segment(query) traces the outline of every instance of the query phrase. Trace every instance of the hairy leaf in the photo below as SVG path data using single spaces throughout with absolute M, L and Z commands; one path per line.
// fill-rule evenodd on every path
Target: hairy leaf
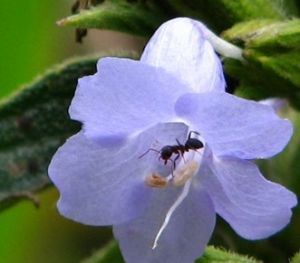
M 258 261 L 245 256 L 243 256 L 230 252 L 210 246 L 208 246 L 205 251 L 202 257 L 195 262 L 198 263 L 221 263 L 225 262 L 238 263 L 258 263 Z M 110 262 L 119 263 L 124 263 L 121 253 L 116 242 L 112 241 L 105 247 L 98 251 L 93 255 L 89 258 L 83 261 L 82 263 L 112 263 Z M 142 263 L 142 257 L 141 260 Z
M 243 55 L 247 62 L 242 62 L 230 60 L 225 61 L 225 69 L 228 74 L 241 80 L 240 85 L 249 97 L 256 99 L 267 97 L 276 96 L 288 98 L 292 102 L 295 107 L 300 108 L 299 98 L 300 96 L 300 37 L 300 19 L 293 19 L 280 22 L 275 22 L 271 20 L 255 20 L 238 24 L 229 30 L 224 32 L 224 37 L 229 40 L 240 45 L 244 48 Z
M 90 10 L 83 10 L 78 14 L 65 18 L 57 23 L 60 25 L 74 26 L 80 28 L 90 28 L 107 29 L 124 32 L 136 35 L 149 37 L 158 26 L 163 22 L 174 17 L 184 16 L 196 18 L 207 24 L 210 28 L 217 32 L 220 32 L 232 26 L 237 22 L 246 21 L 259 18 L 282 19 L 296 16 L 299 12 L 296 4 L 296 0 L 247 0 L 243 1 L 229 0 L 191 0 L 187 1 L 181 0 L 119 0 L 107 0 L 103 1 L 98 1 L 97 7 L 90 7 Z
M 196 263 L 219 263 L 223 262 L 242 263 L 256 263 L 260 262 L 253 259 L 243 255 L 243 256 L 232 252 L 210 246 L 208 246 L 205 251 L 204 255 L 201 258 L 196 261 Z
M 80 28 L 93 28 L 114 30 L 140 36 L 150 36 L 161 23 L 167 19 L 167 16 L 158 8 L 150 3 L 142 3 L 138 1 L 110 0 L 108 0 L 94 7 L 92 7 L 88 10 L 81 10 L 79 14 L 73 15 L 59 21 L 58 24 L 61 25 L 72 26 Z

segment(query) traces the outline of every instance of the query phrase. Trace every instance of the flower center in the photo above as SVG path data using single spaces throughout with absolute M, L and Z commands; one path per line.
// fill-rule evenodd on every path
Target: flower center
M 161 226 L 154 240 L 152 248 L 153 250 L 157 247 L 160 237 L 167 226 L 172 216 L 175 211 L 181 204 L 184 200 L 188 194 L 194 177 L 198 172 L 202 160 L 203 152 L 204 147 L 203 140 L 199 140 L 200 134 L 197 132 L 191 131 L 188 136 L 188 138 L 185 145 L 179 143 L 177 139 L 177 145 L 168 145 L 162 148 L 159 152 L 161 154 L 160 158 L 164 160 L 165 164 L 167 164 L 167 162 L 171 157 L 173 153 L 177 154 L 176 158 L 172 161 L 174 170 L 166 177 L 163 176 L 156 172 L 152 173 L 146 177 L 145 182 L 147 186 L 157 188 L 165 188 L 169 186 L 174 187 L 183 187 L 181 192 L 174 202 L 168 210 L 165 217 L 164 221 Z M 178 165 L 176 165 L 176 161 L 181 155 L 182 157 Z M 142 157 L 146 154 L 151 150 L 155 150 L 151 148 L 140 157 Z M 195 134 L 195 138 L 190 135 Z
M 164 177 L 159 174 L 154 172 L 155 173 L 153 173 L 146 177 L 145 181 L 146 185 L 151 187 L 158 188 L 165 188 L 167 186 L 168 182 L 167 178 Z
M 156 185 L 153 187 L 162 188 L 159 186 L 167 187 L 169 181 L 171 184 L 171 186 L 179 187 L 183 186 L 182 192 L 181 192 L 167 212 L 164 221 L 159 230 L 157 234 L 153 243 L 152 249 L 155 249 L 157 247 L 159 239 L 161 235 L 167 226 L 171 217 L 175 211 L 180 205 L 188 194 L 191 186 L 193 177 L 198 171 L 200 166 L 200 162 L 199 157 L 197 158 L 193 152 L 193 158 L 188 160 L 187 162 L 181 161 L 178 167 L 174 172 L 174 174 L 172 174 L 167 177 L 163 177 L 156 174 L 152 174 L 148 179 L 148 184 L 146 178 L 146 183 L 150 186 Z M 153 183 L 151 185 L 149 181 Z

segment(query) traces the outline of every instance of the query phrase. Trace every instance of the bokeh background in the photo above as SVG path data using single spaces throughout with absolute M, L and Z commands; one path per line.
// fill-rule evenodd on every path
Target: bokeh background
M 141 51 L 146 41 L 145 39 L 132 37 L 124 34 L 105 31 L 90 30 L 82 45 L 75 42 L 74 29 L 58 27 L 55 22 L 69 14 L 73 0 L 28 0 L 24 1 L 16 0 L 0 0 L 0 98 L 4 98 L 15 91 L 22 85 L 31 81 L 37 76 L 53 65 L 73 56 L 116 50 L 132 50 Z M 0 213 L 0 262 L 9 263 L 30 263 L 79 262 L 104 244 L 111 236 L 110 228 L 99 228 L 84 226 L 65 219 L 57 214 L 56 205 L 58 194 L 55 189 L 49 188 L 38 195 L 41 205 L 38 210 L 30 201 L 23 201 L 12 207 Z M 299 249 L 300 245 L 299 206 L 294 215 L 292 224 L 278 235 L 270 239 L 257 242 L 244 241 L 238 238 L 225 223 L 219 219 L 218 225 L 211 243 L 229 248 L 264 259 L 265 262 L 287 262 L 289 257 Z M 286 163 L 283 157 L 279 157 L 272 163 L 263 163 L 262 167 L 268 175 L 273 176 L 268 170 L 278 172 L 279 176 L 271 179 L 281 182 L 299 194 L 300 183 L 299 172 L 293 175 L 291 180 L 281 179 L 290 176 L 290 171 L 285 168 Z M 271 167 L 277 161 L 283 165 Z M 297 156 L 298 164 L 299 170 L 300 158 Z M 298 125 L 296 131 L 299 132 Z

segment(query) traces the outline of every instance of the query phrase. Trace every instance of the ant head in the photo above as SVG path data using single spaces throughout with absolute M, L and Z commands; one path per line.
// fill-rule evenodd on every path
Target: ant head
M 198 149 L 203 148 L 203 143 L 199 140 L 195 138 L 190 138 L 186 141 L 185 146 L 186 148 L 194 150 Z
M 172 156 L 173 152 L 173 147 L 168 145 L 166 146 L 164 146 L 161 150 L 161 157 L 163 160 L 167 160 Z

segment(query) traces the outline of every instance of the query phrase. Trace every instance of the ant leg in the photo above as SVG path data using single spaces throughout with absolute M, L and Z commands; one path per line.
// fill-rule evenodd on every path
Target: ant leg
M 173 162 L 174 170 L 176 169 L 176 161 L 179 159 L 180 155 L 183 155 L 180 153 L 179 152 L 173 161 L 174 163 Z
M 166 162 L 164 164 L 166 165 L 169 160 L 172 164 L 171 173 L 171 175 L 173 179 L 174 175 L 173 173 L 176 168 L 176 164 L 175 160 L 174 160 L 170 158 L 164 161 Z
M 177 154 L 177 155 L 173 161 L 173 159 L 169 159 L 173 164 L 172 170 L 171 175 L 172 173 L 172 177 L 174 177 L 173 171 L 174 172 L 176 168 L 176 162 L 180 156 L 182 154 L 178 153 Z
M 168 159 L 162 159 L 161 154 L 158 158 L 159 161 L 163 160 L 165 166 L 166 164 L 167 166 Z M 160 153 L 160 152 L 159 151 L 159 153 Z
M 189 150 L 185 150 L 185 146 L 180 143 L 178 139 L 176 139 L 176 141 L 179 147 L 178 151 L 179 151 L 182 158 L 183 158 L 184 162 L 186 162 L 184 156 L 184 152 Z M 176 161 L 178 158 L 180 157 L 176 157 Z
M 153 148 L 149 148 L 146 152 L 139 156 L 138 159 L 140 159 L 150 152 L 151 151 L 153 151 L 159 153 L 161 152 Z
M 177 138 L 176 141 L 178 145 L 178 146 L 182 146 L 182 145 Z
M 169 159 L 173 164 L 171 171 L 172 179 L 174 176 L 174 174 L 173 173 L 176 168 L 176 164 L 175 160 Z

